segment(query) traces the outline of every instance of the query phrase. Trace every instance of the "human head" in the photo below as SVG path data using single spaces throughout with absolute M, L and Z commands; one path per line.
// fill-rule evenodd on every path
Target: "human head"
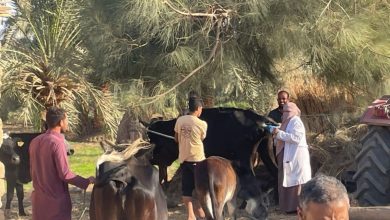
M 278 92 L 277 99 L 278 105 L 280 110 L 281 108 L 282 110 L 284 103 L 285 105 L 288 101 L 289 103 L 289 93 L 287 91 L 283 90 L 282 90 Z
M 295 103 L 291 102 L 287 102 L 283 107 L 282 123 L 285 122 L 291 118 L 295 116 L 300 116 L 301 112 L 300 110 Z
M 195 98 L 200 98 L 199 94 L 195 91 L 193 90 L 191 90 L 188 94 L 188 99 Z
M 348 195 L 345 187 L 340 181 L 333 177 L 322 175 L 320 175 L 315 177 L 307 183 L 303 185 L 301 192 L 299 196 L 298 219 L 301 220 L 323 220 L 327 219 L 332 220 L 349 220 L 349 216 L 348 211 L 350 206 L 349 201 Z
M 189 110 L 191 114 L 195 114 L 198 118 L 201 115 L 203 106 L 202 100 L 200 98 L 196 98 L 193 97 L 189 98 L 189 103 L 188 101 L 189 109 Z
M 52 128 L 60 127 L 61 129 L 61 131 L 65 132 L 68 128 L 67 116 L 65 110 L 61 108 L 57 107 L 51 107 L 47 109 L 46 116 L 46 123 L 49 129 L 54 129 Z

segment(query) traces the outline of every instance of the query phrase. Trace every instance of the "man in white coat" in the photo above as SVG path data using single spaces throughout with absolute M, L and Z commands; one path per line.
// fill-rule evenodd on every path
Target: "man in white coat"
M 284 105 L 283 109 L 282 124 L 280 128 L 269 126 L 267 128 L 274 136 L 277 142 L 276 145 L 276 151 L 278 167 L 278 180 L 279 202 L 281 210 L 290 213 L 296 213 L 298 204 L 298 196 L 301 189 L 301 185 L 307 182 L 311 179 L 311 172 L 310 159 L 307 142 L 306 141 L 306 134 L 303 122 L 300 118 L 300 111 L 296 104 L 291 102 L 289 102 Z

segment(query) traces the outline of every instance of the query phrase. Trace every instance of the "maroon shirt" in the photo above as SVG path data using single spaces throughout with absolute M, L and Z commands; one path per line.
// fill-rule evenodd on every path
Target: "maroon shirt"
M 29 148 L 30 162 L 30 170 L 33 183 L 32 202 L 32 220 L 70 220 L 72 206 L 68 187 L 68 183 L 84 189 L 88 188 L 89 180 L 74 174 L 69 168 L 66 150 L 64 142 L 64 137 L 58 132 L 48 130 L 46 133 L 40 135 L 32 140 Z

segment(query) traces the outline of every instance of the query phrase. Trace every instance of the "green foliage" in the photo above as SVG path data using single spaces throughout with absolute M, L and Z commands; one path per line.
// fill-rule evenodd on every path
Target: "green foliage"
M 93 115 L 91 108 L 104 115 L 105 123 L 112 129 L 118 114 L 105 114 L 118 106 L 113 101 L 118 101 L 123 109 L 130 108 L 147 118 L 153 112 L 161 112 L 170 117 L 185 107 L 186 94 L 191 90 L 197 91 L 204 97 L 213 97 L 216 105 L 229 102 L 246 104 L 260 112 L 267 112 L 277 90 L 291 72 L 277 72 L 274 61 L 300 57 L 303 63 L 296 68 L 306 67 L 310 73 L 324 78 L 326 82 L 348 88 L 353 93 L 358 90 L 362 94 L 374 94 L 386 86 L 381 83 L 390 78 L 390 21 L 390 3 L 382 0 L 361 1 L 349 0 L 297 0 L 293 1 L 279 0 L 198 0 L 82 0 L 78 1 L 34 0 L 30 4 L 19 0 L 20 17 L 4 38 L 9 46 L 4 60 L 13 65 L 4 66 L 5 75 L 14 72 L 23 73 L 8 79 L 20 82 L 27 78 L 28 83 L 14 84 L 16 88 L 3 90 L 9 94 L 16 94 L 29 109 L 39 109 L 48 102 L 53 103 L 53 95 L 58 96 L 55 90 L 44 95 L 34 90 L 45 91 L 49 87 L 38 83 L 45 77 L 50 75 L 50 82 L 62 83 L 60 94 L 67 100 L 76 100 L 78 104 L 70 101 L 65 102 L 74 112 L 81 111 L 88 115 Z M 102 95 L 91 95 L 96 89 L 84 89 L 93 85 L 88 81 L 97 84 L 108 81 L 113 85 L 114 97 Z M 108 107 L 102 103 L 111 103 Z M 38 100 L 39 95 L 45 99 Z
M 73 128 L 80 124 L 79 114 L 81 110 L 88 111 L 93 109 L 101 116 L 106 129 L 110 134 L 114 135 L 118 121 L 117 107 L 108 93 L 104 94 L 88 81 L 88 76 L 91 72 L 86 63 L 86 50 L 80 46 L 81 38 L 78 17 L 78 10 L 75 6 L 76 1 L 65 0 L 42 1 L 38 0 L 30 3 L 16 1 L 18 14 L 12 23 L 13 36 L 9 37 L 6 45 L 1 50 L 2 85 L 1 90 L 4 96 L 16 97 L 21 104 L 23 109 L 27 111 L 26 117 L 37 116 L 42 110 L 51 106 L 61 106 L 66 109 Z M 39 116 L 25 119 L 35 124 L 39 121 Z
M 173 92 L 154 102 L 150 104 L 144 104 L 149 100 L 145 100 L 149 97 L 149 93 L 152 96 L 159 94 L 166 89 L 165 85 L 161 82 L 154 85 L 152 91 L 146 86 L 149 82 L 142 80 L 132 80 L 123 84 L 117 83 L 114 84 L 114 95 L 118 100 L 119 104 L 123 107 L 123 111 L 124 110 L 130 109 L 132 113 L 136 115 L 144 121 L 148 121 L 153 113 L 158 113 L 162 115 L 166 118 L 172 118 L 177 117 L 180 107 L 177 101 L 177 94 Z
M 305 52 L 307 62 L 315 73 L 325 77 L 331 83 L 349 87 L 351 91 L 358 90 L 370 91 L 372 86 L 380 84 L 384 79 L 389 78 L 390 68 L 390 24 L 389 20 L 390 4 L 386 1 L 375 0 L 369 1 L 336 0 L 322 1 L 298 0 L 300 1 L 275 1 L 270 11 L 270 15 L 275 15 L 268 18 L 268 30 L 271 29 L 268 42 L 269 47 L 273 55 L 282 57 L 286 54 Z
M 125 83 L 130 78 L 140 78 L 151 83 L 144 85 L 151 91 L 144 96 L 152 96 L 153 87 L 157 84 L 163 84 L 166 90 L 177 83 L 193 70 L 205 63 L 208 57 L 212 56 L 212 62 L 199 70 L 195 77 L 189 79 L 180 87 L 176 90 L 180 99 L 185 98 L 189 90 L 193 88 L 201 93 L 205 92 L 202 85 L 206 85 L 216 92 L 221 88 L 226 91 L 225 86 L 234 87 L 242 86 L 243 81 L 231 80 L 226 86 L 226 81 L 221 82 L 224 73 L 233 71 L 238 68 L 240 77 L 250 78 L 259 85 L 267 85 L 267 79 L 275 80 L 271 68 L 272 61 L 260 37 L 256 37 L 256 26 L 268 15 L 268 1 L 234 1 L 230 0 L 220 1 L 171 1 L 113 0 L 115 1 L 96 0 L 92 1 L 84 1 L 85 9 L 81 15 L 83 20 L 82 26 L 83 32 L 88 33 L 85 45 L 91 52 L 100 79 L 110 78 Z M 218 27 L 216 18 L 209 17 L 211 13 L 218 14 L 218 10 L 226 12 L 222 26 Z M 216 44 L 220 44 L 214 54 L 213 49 Z M 237 93 L 227 95 L 231 97 L 237 96 Z M 209 85 L 211 81 L 216 85 Z M 188 13 L 199 13 L 190 15 Z

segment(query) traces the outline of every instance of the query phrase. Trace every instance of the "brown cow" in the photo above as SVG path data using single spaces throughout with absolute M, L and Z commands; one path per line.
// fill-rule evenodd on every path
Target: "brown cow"
M 230 215 L 234 215 L 234 219 L 236 219 L 235 213 L 236 197 L 239 187 L 239 180 L 233 167 L 230 161 L 224 158 L 216 156 L 212 156 L 197 164 L 195 171 L 195 192 L 208 220 L 223 220 L 223 210 L 226 203 Z M 260 198 L 258 199 L 253 199 L 249 200 L 249 205 L 247 205 L 247 210 L 251 217 L 261 220 L 266 219 L 267 215 L 266 208 L 264 207 L 262 202 L 258 202 Z
M 237 184 L 237 176 L 230 162 L 226 159 L 216 156 L 212 156 L 197 164 L 195 171 L 195 192 L 208 220 L 223 220 L 223 208 L 228 201 L 228 206 L 229 214 L 232 215 L 234 211 L 235 204 L 234 203 Z
M 141 142 L 136 140 L 133 144 L 122 152 L 118 152 L 112 148 L 111 150 L 105 149 L 106 153 L 99 158 L 97 164 L 98 168 L 96 181 L 92 193 L 90 208 L 90 220 L 131 220 L 135 219 L 144 220 L 168 220 L 168 211 L 165 196 L 159 183 L 158 170 L 149 163 L 148 159 L 142 156 L 138 156 Z

